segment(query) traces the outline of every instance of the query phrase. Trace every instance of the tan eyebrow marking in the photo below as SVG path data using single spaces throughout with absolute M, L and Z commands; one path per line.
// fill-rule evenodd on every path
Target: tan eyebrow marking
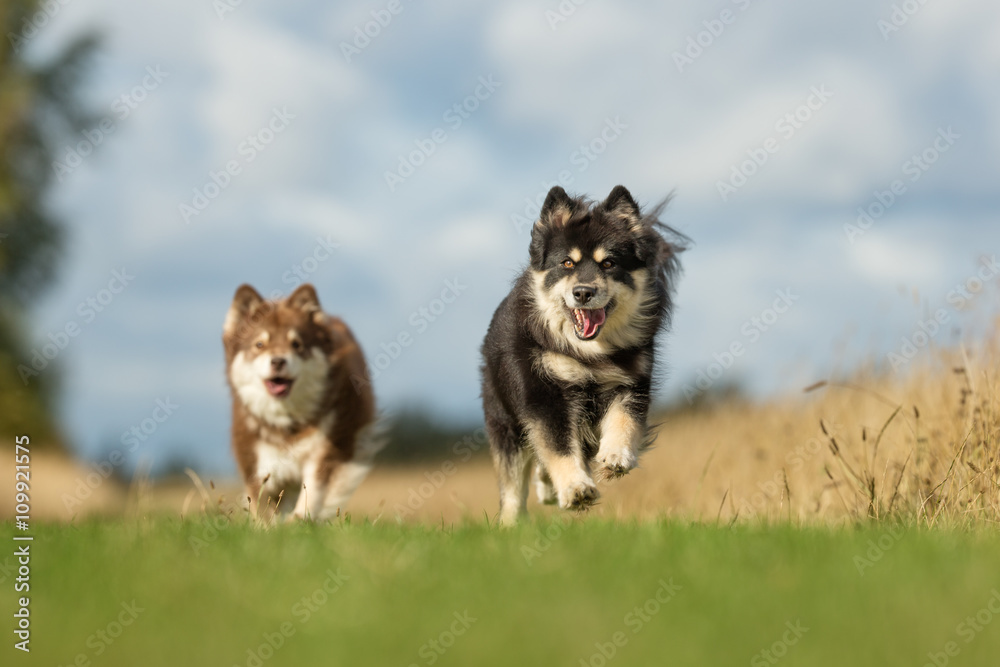
M 573 248 L 568 254 L 573 261 L 579 263 L 582 259 L 582 252 L 577 248 Z
M 598 263 L 601 263 L 608 255 L 607 249 L 600 247 L 594 251 L 593 256 L 594 260 Z

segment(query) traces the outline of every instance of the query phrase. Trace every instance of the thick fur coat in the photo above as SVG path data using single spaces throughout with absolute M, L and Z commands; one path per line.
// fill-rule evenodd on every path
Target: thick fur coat
M 279 504 L 295 518 L 323 520 L 338 515 L 369 470 L 378 447 L 369 434 L 375 415 L 375 402 L 369 383 L 353 381 L 367 376 L 364 354 L 345 323 L 323 312 L 313 286 L 303 285 L 281 302 L 266 301 L 251 287 L 245 284 L 238 289 L 225 320 L 223 337 L 232 402 L 232 447 L 252 508 L 273 514 Z
M 495 312 L 483 345 L 482 392 L 485 421 L 500 485 L 500 519 L 509 525 L 525 512 L 529 478 L 534 467 L 539 500 L 568 509 L 585 509 L 599 498 L 594 478 L 620 478 L 635 467 L 648 438 L 647 418 L 654 375 L 656 335 L 670 323 L 673 285 L 686 239 L 657 220 L 667 202 L 644 214 L 627 189 L 617 185 L 605 201 L 596 204 L 569 196 L 560 186 L 550 190 L 532 233 L 529 264 Z

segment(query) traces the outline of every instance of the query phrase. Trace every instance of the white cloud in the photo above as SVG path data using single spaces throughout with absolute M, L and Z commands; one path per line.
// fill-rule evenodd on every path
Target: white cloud
M 944 260 L 938 248 L 933 245 L 921 242 L 905 230 L 916 226 L 914 219 L 897 223 L 895 233 L 874 229 L 856 242 L 853 253 L 855 270 L 875 284 L 930 290 L 943 283 L 946 274 Z
M 381 220 L 358 212 L 331 194 L 302 190 L 286 189 L 265 196 L 261 210 L 269 225 L 275 229 L 297 229 L 324 239 L 329 236 L 347 252 L 374 256 L 378 240 L 384 236 L 384 226 Z
M 514 239 L 507 226 L 503 217 L 494 211 L 481 211 L 462 214 L 456 218 L 445 222 L 438 231 L 434 232 L 420 254 L 429 261 L 448 266 L 475 267 L 485 264 L 488 258 L 492 258 L 505 251 L 512 251 Z
M 365 85 L 357 70 L 349 67 L 329 45 L 314 44 L 276 26 L 248 18 L 241 21 L 227 21 L 206 37 L 203 45 L 206 74 L 209 78 L 203 92 L 201 105 L 206 135 L 218 141 L 226 152 L 241 141 L 252 123 L 265 121 L 273 108 L 289 108 L 293 113 L 305 115 L 308 109 L 321 105 L 327 114 L 334 113 L 347 102 L 364 94 Z M 229 154 L 218 154 L 217 159 L 228 159 Z M 329 122 L 329 116 L 323 116 L 324 122 Z

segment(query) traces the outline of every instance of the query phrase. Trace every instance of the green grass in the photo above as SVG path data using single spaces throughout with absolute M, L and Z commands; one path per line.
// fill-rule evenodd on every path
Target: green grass
M 993 664 L 1000 653 L 1000 617 L 971 638 L 957 626 L 984 608 L 1000 585 L 1000 535 L 907 531 L 862 577 L 856 563 L 889 529 L 728 528 L 675 523 L 619 524 L 583 520 L 569 524 L 530 524 L 509 532 L 476 525 L 447 528 L 377 525 L 286 526 L 264 532 L 233 524 L 212 536 L 202 524 L 163 519 L 138 522 L 109 521 L 35 528 L 32 568 L 33 651 L 29 658 L 11 649 L 10 629 L 3 664 L 68 665 L 83 654 L 82 664 L 144 666 L 245 665 L 605 665 L 595 644 L 608 644 L 621 631 L 613 665 L 772 665 L 757 654 L 781 640 L 789 622 L 809 629 L 777 665 L 923 665 L 953 641 L 961 651 L 948 664 L 973 666 Z M 145 610 L 108 646 L 98 637 L 132 601 Z M 457 613 L 476 619 L 441 656 L 427 643 L 450 631 Z M 270 658 L 259 662 L 247 654 L 283 626 L 292 631 Z M 317 596 L 312 611 L 300 603 L 324 585 L 330 571 L 347 576 L 337 592 Z M 633 611 L 664 593 L 661 581 L 681 587 L 666 604 L 650 603 L 644 620 Z M 535 552 L 525 555 L 545 529 L 557 537 Z M 7 523 L 0 530 L 8 545 L 14 529 Z M 12 578 L 6 577 L 4 600 L 11 600 Z M 5 625 L 12 626 L 9 603 L 4 606 Z

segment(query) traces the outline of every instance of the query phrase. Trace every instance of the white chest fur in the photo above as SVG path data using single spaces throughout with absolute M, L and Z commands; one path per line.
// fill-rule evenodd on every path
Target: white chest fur
M 330 445 L 326 434 L 329 430 L 331 419 L 327 418 L 313 434 L 289 443 L 261 440 L 256 443 L 255 450 L 257 460 L 256 473 L 259 480 L 269 479 L 264 487 L 269 491 L 297 488 L 301 486 L 306 477 L 316 468 Z
M 631 385 L 635 381 L 628 373 L 619 367 L 609 362 L 596 362 L 589 364 L 584 364 L 568 356 L 554 352 L 547 351 L 541 354 L 536 362 L 543 372 L 556 379 L 570 384 L 581 385 L 593 382 L 606 388 Z

